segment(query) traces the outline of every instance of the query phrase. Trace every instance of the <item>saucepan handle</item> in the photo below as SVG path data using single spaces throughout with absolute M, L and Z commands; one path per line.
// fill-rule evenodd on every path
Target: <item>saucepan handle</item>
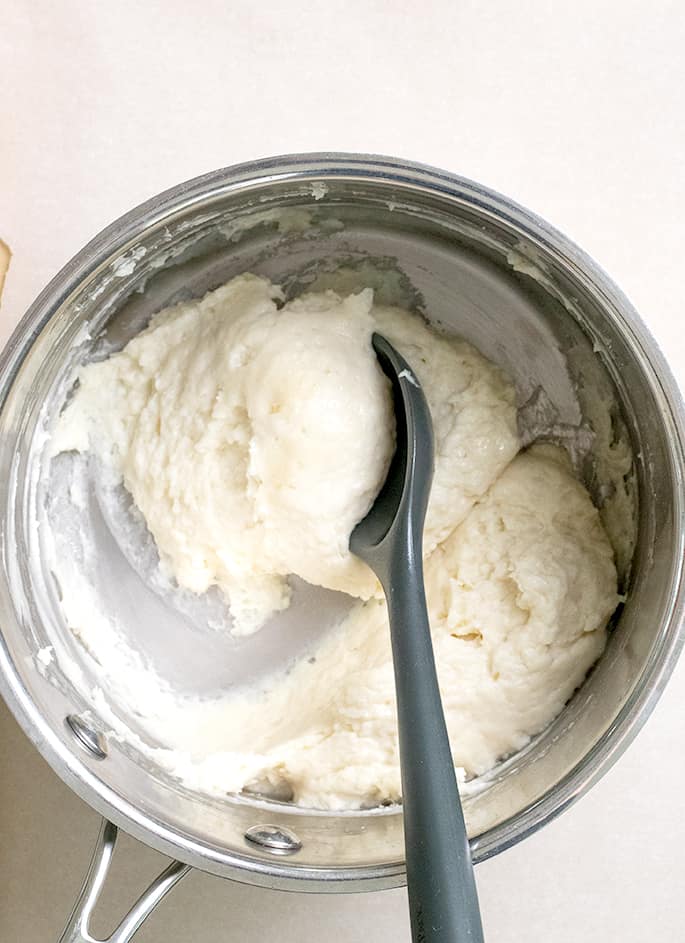
M 107 820 L 103 820 L 85 880 L 65 929 L 59 939 L 58 943 L 128 943 L 159 902 L 191 869 L 189 865 L 173 862 L 149 885 L 109 937 L 104 940 L 93 937 L 89 929 L 90 920 L 109 872 L 118 834 L 117 828 Z

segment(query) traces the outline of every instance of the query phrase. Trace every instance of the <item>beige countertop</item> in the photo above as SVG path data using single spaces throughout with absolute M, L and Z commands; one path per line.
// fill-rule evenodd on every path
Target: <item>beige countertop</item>
M 681 383 L 685 380 L 685 332 L 682 328 L 682 253 L 685 242 L 685 133 L 683 119 L 685 16 L 681 5 L 666 0 L 560 4 L 529 0 L 467 0 L 304 2 L 227 3 L 217 0 L 103 4 L 12 0 L 3 6 L 0 63 L 4 91 L 0 107 L 0 235 L 14 251 L 0 314 L 1 342 L 45 282 L 101 227 L 145 198 L 177 182 L 216 167 L 269 154 L 320 149 L 375 151 L 418 159 L 470 176 L 513 197 L 550 220 L 588 250 L 625 290 L 663 346 Z M 611 772 L 578 805 L 526 842 L 477 868 L 488 942 L 637 943 L 647 938 L 672 943 L 684 938 L 685 822 L 679 803 L 685 775 L 685 664 L 680 665 L 646 729 Z M 79 888 L 99 819 L 56 778 L 0 704 L 0 943 L 50 943 L 55 940 Z M 194 873 L 179 886 L 138 934 L 139 943 L 251 941 L 373 943 L 410 940 L 403 891 L 326 898 L 269 892 Z M 126 838 L 102 909 L 104 921 L 120 913 L 159 867 L 161 856 Z

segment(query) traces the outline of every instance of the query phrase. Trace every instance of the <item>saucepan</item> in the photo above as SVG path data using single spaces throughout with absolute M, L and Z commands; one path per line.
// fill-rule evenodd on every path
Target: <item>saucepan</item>
M 244 271 L 261 273 L 282 284 L 286 295 L 324 284 L 372 285 L 382 299 L 400 301 L 421 311 L 439 330 L 459 333 L 505 369 L 516 383 L 524 442 L 542 434 L 566 443 L 577 471 L 591 491 L 615 548 L 623 601 L 614 618 L 608 647 L 588 678 L 548 729 L 465 790 L 465 810 L 475 862 L 496 854 L 550 821 L 598 780 L 634 737 L 664 688 L 682 643 L 684 422 L 679 392 L 661 353 L 626 298 L 590 258 L 537 216 L 478 184 L 426 166 L 371 155 L 317 154 L 274 158 L 217 171 L 171 189 L 127 214 L 96 237 L 48 285 L 19 324 L 0 360 L 0 536 L 0 689 L 21 726 L 60 777 L 105 819 L 86 884 L 62 939 L 89 941 L 88 920 L 109 865 L 118 827 L 174 859 L 111 938 L 124 943 L 168 889 L 192 866 L 233 880 L 271 888 L 319 892 L 376 890 L 404 883 L 401 807 L 337 811 L 296 808 L 284 796 L 206 795 L 182 783 L 117 730 L 138 724 L 115 689 L 103 684 L 84 643 L 66 624 L 43 539 L 53 480 L 49 452 L 50 430 L 69 392 L 77 365 L 123 345 L 157 310 L 176 301 L 197 296 Z M 281 646 L 304 649 L 321 629 L 322 601 L 305 601 L 281 633 L 262 632 L 244 646 L 204 626 L 202 614 L 177 611 L 135 581 L 94 501 L 63 526 L 92 532 L 101 556 L 92 584 L 101 606 L 115 610 L 173 683 L 184 684 L 189 659 L 198 693 L 241 680 L 286 657 Z

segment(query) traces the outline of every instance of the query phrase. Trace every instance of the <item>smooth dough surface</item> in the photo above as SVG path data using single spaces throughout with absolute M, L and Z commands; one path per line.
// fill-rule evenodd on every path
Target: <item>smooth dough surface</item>
M 369 341 L 379 329 L 405 356 L 424 387 L 435 425 L 436 469 L 424 540 L 427 597 L 436 658 L 455 765 L 468 776 L 481 774 L 550 724 L 605 647 L 607 621 L 618 602 L 613 552 L 588 493 L 574 477 L 563 450 L 540 445 L 518 455 L 514 391 L 503 375 L 468 344 L 436 335 L 415 313 L 374 305 L 370 290 L 343 298 L 332 292 L 305 296 L 279 308 L 280 290 L 262 279 L 243 275 L 202 299 L 163 312 L 120 353 L 81 370 L 80 385 L 57 430 L 53 450 L 92 450 L 120 474 L 153 533 L 163 564 L 181 585 L 199 592 L 216 583 L 227 593 L 239 632 L 254 631 L 270 613 L 288 604 L 288 573 L 360 597 L 347 619 L 292 668 L 260 688 L 201 701 L 160 695 L 162 707 L 146 726 L 160 746 L 147 752 L 191 788 L 218 795 L 244 790 L 270 793 L 314 808 L 354 808 L 400 798 L 393 674 L 385 604 L 370 570 L 347 553 L 350 530 L 367 511 L 383 479 L 393 448 L 393 422 L 387 382 L 378 368 Z

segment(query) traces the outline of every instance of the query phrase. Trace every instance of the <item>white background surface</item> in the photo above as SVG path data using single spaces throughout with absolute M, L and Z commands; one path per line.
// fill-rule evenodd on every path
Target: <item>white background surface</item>
M 215 0 L 97 3 L 10 0 L 4 3 L 0 31 L 0 234 L 15 252 L 0 316 L 0 339 L 4 339 L 40 287 L 99 229 L 132 206 L 178 181 L 224 165 L 274 153 L 321 149 L 374 151 L 421 160 L 464 174 L 500 190 L 549 219 L 588 250 L 624 288 L 662 344 L 681 383 L 685 380 L 685 340 L 681 260 L 685 238 L 685 56 L 685 9 L 680 0 L 539 2 L 504 0 L 269 2 Z M 614 769 L 582 802 L 535 837 L 477 869 L 488 943 L 681 941 L 684 931 L 685 817 L 682 813 L 685 664 L 681 664 L 647 728 Z M 0 717 L 0 942 L 49 943 L 55 939 L 80 883 L 97 827 L 97 817 L 62 785 L 30 747 L 3 707 Z M 276 940 L 282 943 L 409 941 L 404 891 L 349 897 L 308 897 L 255 890 L 193 873 L 139 932 L 140 943 Z M 105 913 L 118 913 L 158 865 L 159 856 L 130 840 L 124 844 Z

